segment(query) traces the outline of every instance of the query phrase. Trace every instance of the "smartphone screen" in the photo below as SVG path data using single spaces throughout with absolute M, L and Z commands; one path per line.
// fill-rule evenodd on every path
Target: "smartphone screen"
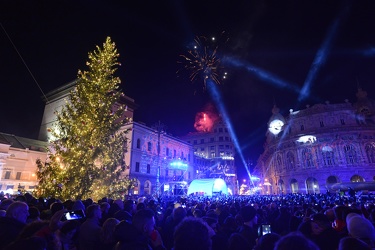
M 271 233 L 271 225 L 267 224 L 263 224 L 265 225 L 262 225 L 262 235 L 264 235 L 270 233 Z
M 68 211 L 63 214 L 62 219 L 63 221 L 70 220 L 75 220 L 85 218 L 85 214 L 84 214 L 83 210 L 77 210 L 75 211 Z

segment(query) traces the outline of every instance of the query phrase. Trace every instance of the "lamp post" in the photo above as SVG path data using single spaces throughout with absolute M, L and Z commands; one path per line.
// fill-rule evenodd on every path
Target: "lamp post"
M 160 195 L 160 170 L 161 172 L 160 165 L 160 140 L 161 134 L 165 133 L 165 125 L 159 121 L 157 122 L 159 123 L 154 124 L 153 128 L 154 128 L 157 134 L 157 165 L 156 184 L 156 191 L 157 195 Z

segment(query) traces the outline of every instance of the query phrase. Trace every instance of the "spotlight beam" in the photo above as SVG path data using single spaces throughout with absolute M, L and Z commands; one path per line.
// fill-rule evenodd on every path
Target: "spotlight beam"
M 226 109 L 221 100 L 221 96 L 215 85 L 215 83 L 210 78 L 207 79 L 207 84 L 209 92 L 212 98 L 216 104 L 221 114 L 230 134 L 236 149 L 246 170 L 250 180 L 254 188 L 254 184 L 251 177 L 251 174 L 248 168 L 245 160 L 243 155 L 236 135 L 234 131 L 228 115 Z
M 322 66 L 324 66 L 327 57 L 331 49 L 333 42 L 337 35 L 337 32 L 339 28 L 343 18 L 347 15 L 350 9 L 349 6 L 344 6 L 339 13 L 339 14 L 331 25 L 327 32 L 326 37 L 316 55 L 312 64 L 309 72 L 302 88 L 299 96 L 298 101 L 301 101 L 305 99 L 309 96 L 311 87 L 319 72 Z
M 260 79 L 273 85 L 274 86 L 281 88 L 286 88 L 294 92 L 299 93 L 300 93 L 300 88 L 295 84 L 290 83 L 276 76 L 271 73 L 264 70 L 249 63 L 244 63 L 237 59 L 225 56 L 222 61 L 233 66 L 246 69 L 248 72 L 253 74 L 256 76 Z

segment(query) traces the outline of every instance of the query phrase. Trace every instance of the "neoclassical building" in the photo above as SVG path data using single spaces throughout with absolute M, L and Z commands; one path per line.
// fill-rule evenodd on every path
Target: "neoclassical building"
M 295 111 L 291 109 L 288 115 L 284 117 L 275 105 L 272 111 L 272 115 L 268 123 L 269 128 L 266 134 L 266 141 L 263 154 L 259 157 L 254 174 L 261 177 L 262 194 L 301 193 L 322 193 L 329 191 L 345 190 L 349 188 L 360 190 L 375 190 L 375 102 L 367 97 L 367 93 L 363 89 L 358 89 L 356 102 L 351 103 L 347 100 L 343 103 L 335 104 L 325 103 L 312 106 L 302 110 Z
M 124 155 L 124 160 L 127 167 L 124 174 L 137 180 L 137 184 L 131 193 L 137 195 L 145 195 L 157 193 L 160 194 L 167 194 L 182 195 L 187 193 L 187 185 L 194 179 L 195 175 L 193 161 L 193 148 L 190 144 L 167 133 L 160 122 L 154 126 L 149 127 L 144 124 L 133 122 L 129 122 L 122 128 L 126 130 L 127 144 Z
M 129 192 L 136 195 L 144 195 L 156 193 L 174 193 L 182 194 L 187 192 L 187 187 L 188 181 L 191 181 L 194 175 L 192 162 L 193 153 L 193 149 L 190 144 L 167 133 L 163 130 L 161 125 L 149 127 L 141 123 L 133 122 L 134 111 L 138 106 L 133 99 L 123 94 L 119 101 L 127 107 L 123 118 L 129 121 L 121 129 L 126 130 L 127 144 L 124 148 L 124 161 L 126 169 L 123 175 L 137 180 L 137 186 Z M 39 139 L 43 141 L 49 141 L 53 140 L 51 132 L 57 119 L 56 112 L 59 112 L 70 99 L 70 94 L 75 88 L 76 82 L 72 81 L 46 94 L 44 101 L 46 103 L 39 133 Z
M 37 159 L 46 159 L 47 155 L 46 150 L 47 146 L 46 142 L 25 138 L 0 132 L 0 192 L 13 194 L 19 190 L 32 192 L 37 184 L 36 169 L 37 169 L 36 162 Z
M 229 189 L 231 194 L 238 194 L 237 170 L 235 164 L 235 147 L 228 129 L 221 118 L 214 123 L 212 128 L 210 131 L 196 132 L 192 132 L 181 138 L 193 146 L 194 154 L 194 164 L 196 168 L 196 179 L 209 178 L 219 178 L 224 179 Z

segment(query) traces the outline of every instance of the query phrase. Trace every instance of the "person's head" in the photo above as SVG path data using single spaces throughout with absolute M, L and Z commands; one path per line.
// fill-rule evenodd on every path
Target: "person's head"
M 211 249 L 212 242 L 210 236 L 209 227 L 202 219 L 198 218 L 191 217 L 187 217 L 179 223 L 175 230 L 174 235 L 174 250 L 188 250 L 192 249 L 197 250 L 207 250 Z
M 28 213 L 29 208 L 27 204 L 23 202 L 17 201 L 16 201 L 9 205 L 9 206 L 6 211 L 6 217 L 14 218 L 15 219 L 21 222 L 26 223 L 27 219 L 28 215 L 29 217 L 29 211 Z
M 108 218 L 103 224 L 100 234 L 101 240 L 104 243 L 110 243 L 115 242 L 114 233 L 116 225 L 118 225 L 120 221 L 114 218 Z
M 40 220 L 40 210 L 39 212 L 38 208 L 34 207 L 29 207 L 29 215 L 27 221 L 29 222 L 37 220 Z
M 264 235 L 259 238 L 258 239 L 256 246 L 255 245 L 254 250 L 273 250 L 276 243 L 281 237 L 279 234 L 273 233 L 269 233 Z
M 110 208 L 110 204 L 107 202 L 104 202 L 100 203 L 100 208 L 103 214 L 109 213 L 108 212 Z
M 299 225 L 297 230 L 306 237 L 311 238 L 313 234 L 312 227 L 312 222 L 311 220 L 308 220 L 301 222 Z
M 51 204 L 50 207 L 51 213 L 52 215 L 56 213 L 56 212 L 64 209 L 64 205 L 60 202 L 55 202 Z
M 302 250 L 300 249 L 307 250 L 319 250 L 319 247 L 313 242 L 301 234 L 301 233 L 293 232 L 281 237 L 279 241 L 277 241 L 274 250 Z
M 134 201 L 132 200 L 126 200 L 124 203 L 124 210 L 132 214 L 136 210 L 136 206 Z
M 11 204 L 15 201 L 11 199 L 3 199 L 0 204 L 0 210 L 7 210 L 7 209 L 9 206 Z
M 155 228 L 155 223 L 154 212 L 150 209 L 141 209 L 136 212 L 132 218 L 132 223 L 137 230 L 141 233 L 145 235 L 150 235 L 151 233 Z
M 362 240 L 351 237 L 345 237 L 341 239 L 339 243 L 339 247 L 338 250 L 371 250 L 371 248 L 368 244 L 363 241 Z
M 117 199 L 112 202 L 116 204 L 119 206 L 120 210 L 123 210 L 124 208 L 124 203 L 121 199 Z
M 347 228 L 349 235 L 355 238 L 368 242 L 375 242 L 375 229 L 372 223 L 367 219 L 361 215 L 353 213 L 351 213 L 347 215 L 347 221 L 346 219 Z
M 64 222 L 63 223 L 59 231 L 60 231 L 60 235 L 64 237 L 63 238 L 68 240 L 73 238 L 76 234 L 81 223 L 76 220 L 68 220 Z
M 173 220 L 177 222 L 178 222 L 185 218 L 187 213 L 185 209 L 186 208 L 180 207 L 173 209 Z
M 231 250 L 236 250 L 249 249 L 250 247 L 250 245 L 248 241 L 245 237 L 238 233 L 232 233 L 228 240 L 228 248 Z
M 243 206 L 240 211 L 240 213 L 244 221 L 244 223 L 254 222 L 255 225 L 257 223 L 256 214 L 256 209 L 252 206 L 246 205 L 248 206 Z
M 136 210 L 138 211 L 146 208 L 146 207 L 145 203 L 141 202 L 142 203 L 138 203 L 136 206 Z
M 311 218 L 312 223 L 311 224 L 312 228 L 312 232 L 314 235 L 318 235 L 329 228 L 331 228 L 331 223 L 326 215 L 325 215 L 321 213 L 318 213 L 311 216 Z
M 91 204 L 93 205 L 89 205 L 86 210 L 86 214 L 87 218 L 94 218 L 101 219 L 102 215 L 102 213 L 99 205 L 97 204 Z

